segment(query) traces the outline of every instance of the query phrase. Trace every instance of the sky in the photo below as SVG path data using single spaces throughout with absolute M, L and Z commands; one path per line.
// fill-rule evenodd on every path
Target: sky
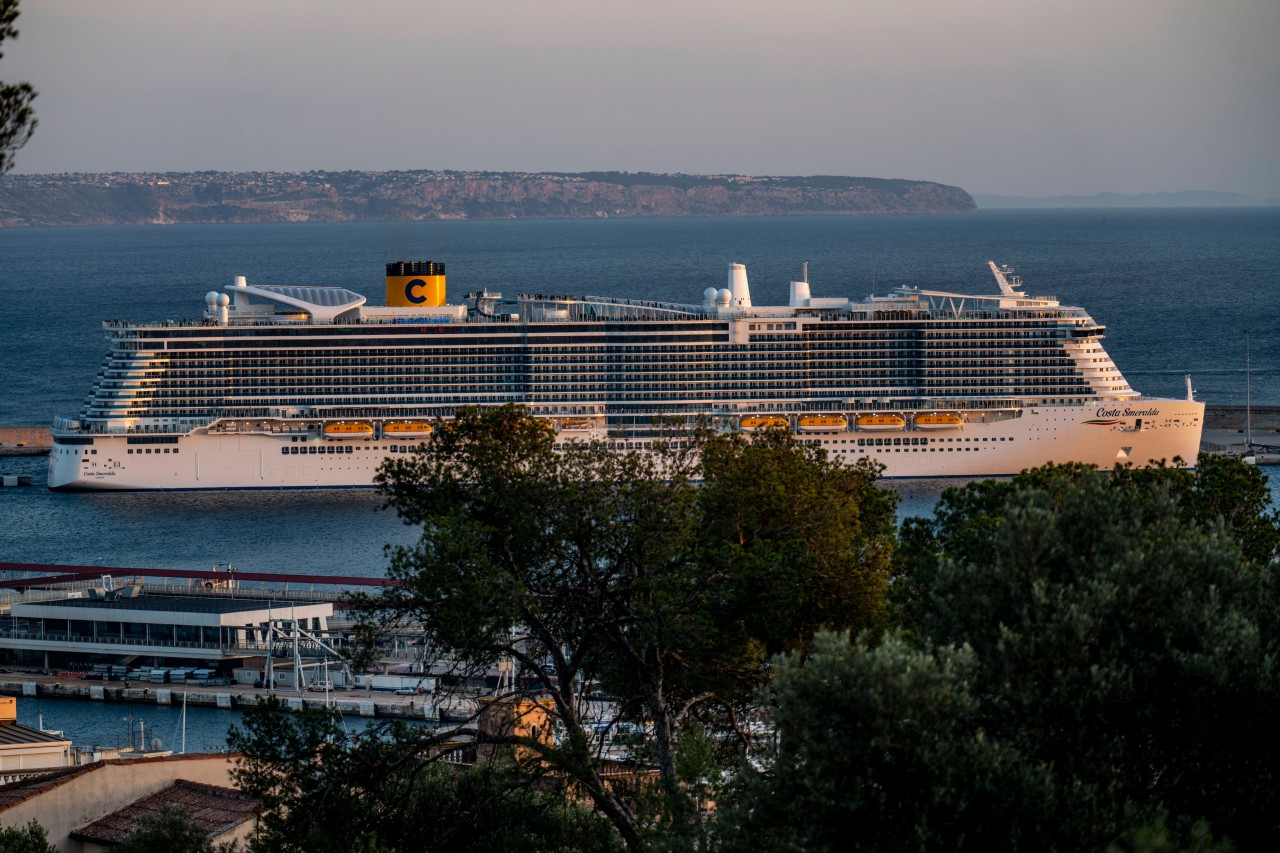
M 1041 195 L 1213 190 L 1280 197 L 1280 0 L 476 0 L 110 0 L 22 0 L 18 40 L 5 43 L 0 80 L 34 84 L 39 128 L 17 160 L 16 172 L 411 169 L 566 171 L 608 170 L 773 175 L 833 174 L 940 181 L 978 194 Z

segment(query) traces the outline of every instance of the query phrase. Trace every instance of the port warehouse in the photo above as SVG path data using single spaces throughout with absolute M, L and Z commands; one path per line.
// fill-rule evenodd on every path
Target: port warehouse
M 310 659 L 328 656 L 350 640 L 351 628 L 334 609 L 345 593 L 387 585 L 386 579 L 286 574 L 0 563 L 0 655 L 10 663 L 120 675 L 120 670 L 176 671 L 186 678 L 198 670 L 205 679 L 225 678 L 232 670 L 265 657 L 291 657 L 297 652 Z

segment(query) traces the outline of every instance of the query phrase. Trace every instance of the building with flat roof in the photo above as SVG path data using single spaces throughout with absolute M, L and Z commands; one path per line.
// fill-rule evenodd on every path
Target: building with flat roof
M 19 660 L 39 655 L 47 666 L 52 661 L 84 661 L 96 658 L 119 658 L 141 663 L 150 657 L 153 665 L 229 661 L 270 654 L 292 653 L 292 646 L 286 651 L 277 628 L 292 632 L 296 627 L 316 635 L 327 632 L 333 612 L 332 602 L 306 602 L 239 597 L 231 593 L 200 595 L 143 594 L 135 587 L 111 597 L 78 597 L 12 604 L 8 620 L 0 618 L 0 648 Z M 305 655 L 320 655 L 326 652 L 302 638 L 300 652 Z

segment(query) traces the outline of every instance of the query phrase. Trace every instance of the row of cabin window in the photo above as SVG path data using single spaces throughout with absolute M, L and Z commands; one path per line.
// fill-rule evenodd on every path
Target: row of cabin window
M 312 445 L 303 447 L 297 446 L 286 446 L 281 448 L 282 455 L 348 454 L 354 453 L 355 445 Z M 413 452 L 416 448 L 408 445 L 392 445 L 385 448 L 388 452 L 406 453 Z M 363 448 L 363 449 L 382 450 L 382 447 Z

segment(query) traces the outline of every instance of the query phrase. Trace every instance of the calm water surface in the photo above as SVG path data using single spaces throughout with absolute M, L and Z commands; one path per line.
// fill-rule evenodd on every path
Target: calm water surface
M 1192 373 L 1200 399 L 1219 404 L 1244 403 L 1244 327 L 1252 328 L 1253 401 L 1280 406 L 1280 209 L 1243 210 L 995 211 L 972 216 L 311 224 L 0 230 L 0 296 L 5 332 L 0 338 L 0 424 L 48 424 L 56 414 L 76 414 L 105 353 L 102 319 L 159 320 L 197 317 L 206 292 L 245 274 L 253 284 L 339 284 L 383 303 L 382 267 L 390 260 L 428 258 L 447 262 L 453 300 L 472 290 L 564 292 L 696 302 L 707 286 L 723 287 L 727 262 L 747 263 L 755 302 L 779 304 L 807 260 L 814 295 L 861 297 L 902 284 L 983 294 L 995 293 L 986 260 L 1014 265 L 1033 294 L 1055 294 L 1067 304 L 1084 306 L 1107 330 L 1106 347 L 1133 386 L 1147 395 L 1183 396 L 1185 373 Z M 384 545 L 412 543 L 415 534 L 364 491 L 54 494 L 44 489 L 44 458 L 0 459 L 0 469 L 34 475 L 33 488 L 0 489 L 0 561 L 198 569 L 229 561 L 241 570 L 377 576 L 385 571 Z M 125 737 L 128 708 L 89 702 L 21 702 L 24 723 L 43 711 L 47 727 L 67 729 L 79 743 L 115 746 Z M 236 712 L 189 709 L 188 749 L 219 747 Z M 928 515 L 949 480 L 896 483 L 904 515 Z M 174 743 L 178 712 L 148 704 L 134 710 L 167 745 Z

